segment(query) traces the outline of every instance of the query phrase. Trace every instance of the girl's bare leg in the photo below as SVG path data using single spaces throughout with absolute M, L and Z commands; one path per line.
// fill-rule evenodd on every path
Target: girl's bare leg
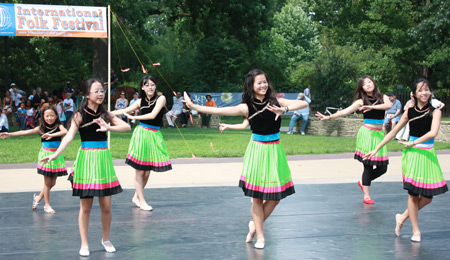
M 81 240 L 81 247 L 89 247 L 88 244 L 88 234 L 89 222 L 89 218 L 93 203 L 93 198 L 83 198 L 85 199 L 80 199 L 80 205 L 79 220 L 78 218 L 79 224 L 79 228 Z

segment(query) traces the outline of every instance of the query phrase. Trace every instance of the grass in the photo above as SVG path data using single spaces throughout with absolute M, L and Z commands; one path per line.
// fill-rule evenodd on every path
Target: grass
M 167 129 L 163 128 L 161 131 L 164 137 L 171 158 L 191 158 L 193 152 L 196 157 L 242 157 L 244 153 L 251 136 L 251 130 L 227 131 L 223 133 L 216 129 L 187 128 L 177 129 Z M 289 135 L 282 133 L 281 142 L 287 155 L 316 154 L 345 153 L 354 152 L 355 142 L 355 138 L 342 137 Z M 40 148 L 40 139 L 38 135 L 33 136 L 13 137 L 5 139 L 0 139 L 0 164 L 25 163 L 31 163 L 36 162 Z M 111 133 L 111 151 L 113 159 L 121 159 L 125 160 L 132 132 L 125 133 Z M 75 160 L 77 152 L 80 146 L 80 139 L 78 134 L 74 140 L 64 152 L 64 156 L 67 161 L 71 161 Z M 401 151 L 402 146 L 393 141 L 388 144 L 388 151 Z M 450 149 L 450 143 L 435 143 L 436 150 Z

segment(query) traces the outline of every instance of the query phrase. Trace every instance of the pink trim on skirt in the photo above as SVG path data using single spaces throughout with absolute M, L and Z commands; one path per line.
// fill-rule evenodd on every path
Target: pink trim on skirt
M 378 129 L 369 127 L 364 124 L 363 125 L 364 127 L 370 130 L 375 131 L 380 131 L 383 129 L 381 128 Z
M 58 147 L 52 148 L 54 147 L 42 147 L 43 150 L 48 151 L 54 152 L 57 151 Z
M 266 187 L 249 184 L 250 183 L 245 182 L 245 176 L 241 175 L 240 180 L 244 182 L 245 183 L 245 187 L 246 189 L 260 192 L 265 193 L 277 193 L 282 192 L 294 186 L 293 182 L 292 180 L 288 182 L 282 186 L 270 187 Z
M 437 189 L 442 187 L 446 185 L 446 183 L 445 179 L 440 182 L 434 183 L 424 183 L 416 181 L 411 178 L 406 178 L 404 174 L 403 177 L 403 181 L 411 184 L 416 187 L 428 189 Z
M 252 141 L 263 144 L 279 144 L 280 142 L 280 140 L 266 142 L 254 140 Z
M 54 169 L 45 167 L 40 165 L 38 165 L 37 168 L 44 171 L 49 172 L 62 172 L 67 170 L 67 168 L 66 167 Z
M 100 184 L 96 184 L 90 183 L 86 184 L 73 182 L 73 189 L 88 190 L 103 190 L 113 188 L 119 186 L 120 186 L 120 184 L 118 180 L 115 180 L 115 181 L 108 183 Z
M 373 156 L 368 160 L 371 161 L 386 161 L 388 160 L 388 156 L 384 156 L 380 157 Z M 365 154 L 359 151 L 355 151 L 355 155 L 362 157 L 366 156 L 365 155 Z
M 171 161 L 160 162 L 144 161 L 139 160 L 135 158 L 130 155 L 127 155 L 127 159 L 128 159 L 140 165 L 151 166 L 160 167 L 164 166 L 171 165 Z
M 109 149 L 106 147 L 104 148 L 81 148 L 81 150 L 105 150 Z

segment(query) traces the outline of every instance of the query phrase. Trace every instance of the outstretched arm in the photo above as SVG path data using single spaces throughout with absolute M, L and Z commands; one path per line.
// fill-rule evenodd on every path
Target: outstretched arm
M 117 116 L 132 112 L 135 110 L 139 109 L 141 102 L 142 99 L 139 99 L 130 106 L 123 109 L 116 110 L 110 112 L 114 115 L 118 115 Z
M 224 107 L 220 108 L 214 107 L 209 107 L 198 105 L 193 103 L 190 98 L 187 94 L 188 93 L 184 92 L 184 99 L 183 101 L 188 107 L 201 113 L 228 116 L 242 116 L 247 117 L 248 115 L 248 108 L 246 104 L 242 103 L 236 106 L 230 107 Z
M 46 133 L 41 136 L 44 139 L 48 140 L 54 137 L 60 137 L 66 135 L 68 131 L 67 130 L 61 123 L 59 126 L 60 131 L 55 133 Z
M 430 131 L 425 134 L 417 139 L 411 142 L 406 142 L 400 141 L 398 142 L 406 146 L 405 147 L 405 148 L 409 148 L 413 146 L 427 141 L 437 136 L 439 132 L 441 118 L 442 116 L 442 111 L 439 109 L 435 109 L 433 113 L 433 117 Z
M 166 100 L 165 96 L 160 96 L 157 100 L 154 108 L 151 113 L 149 113 L 142 115 L 130 115 L 129 112 L 131 112 L 137 109 L 137 107 L 134 109 L 126 109 L 128 110 L 124 113 L 129 119 L 148 120 L 153 119 L 158 115 L 161 110 L 165 105 L 166 104 Z M 138 102 L 134 103 L 132 107 L 134 107 L 134 105 Z
M 219 124 L 219 130 L 222 132 L 227 129 L 240 130 L 246 129 L 250 124 L 248 119 L 246 117 L 241 124 Z
M 331 119 L 340 117 L 353 113 L 359 109 L 363 104 L 363 100 L 361 99 L 354 101 L 350 106 L 331 115 L 325 115 L 319 112 L 316 113 L 316 116 L 320 118 L 320 120 L 331 120 Z
M 39 127 L 35 127 L 35 128 L 27 130 L 23 130 L 15 132 L 6 132 L 0 133 L 0 138 L 4 139 L 10 137 L 24 136 L 27 135 L 38 134 L 39 132 Z
M 78 130 L 79 126 L 82 122 L 82 121 L 80 113 L 76 113 L 73 117 L 71 126 L 67 134 L 66 134 L 56 152 L 53 154 L 43 158 L 41 161 L 44 164 L 54 160 L 60 156 L 72 141 L 76 134 Z
M 402 116 L 398 123 L 395 126 L 384 138 L 376 148 L 372 151 L 366 154 L 363 158 L 363 160 L 365 160 L 369 159 L 374 155 L 385 145 L 396 136 L 397 133 L 407 124 L 409 120 L 407 116 L 407 112 L 404 112 Z

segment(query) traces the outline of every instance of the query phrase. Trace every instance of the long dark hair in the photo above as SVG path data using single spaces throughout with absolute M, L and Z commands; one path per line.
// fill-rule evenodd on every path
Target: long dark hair
M 413 84 L 412 88 L 411 89 L 413 94 L 413 98 L 415 102 L 415 106 L 417 106 L 417 101 L 416 92 L 420 83 L 423 83 L 422 86 L 427 85 L 430 91 L 432 90 L 430 82 L 427 79 L 423 78 L 418 78 Z M 429 100 L 428 98 L 428 103 L 431 103 L 431 94 Z
M 276 97 L 276 93 L 273 87 L 270 82 L 269 77 L 262 70 L 258 69 L 253 69 L 246 75 L 244 83 L 244 87 L 242 97 L 242 103 L 247 103 L 253 101 L 254 97 L 253 88 L 255 77 L 259 75 L 265 75 L 268 85 L 268 89 L 266 93 L 265 97 L 269 102 L 269 104 L 275 105 L 279 105 L 279 104 Z
M 56 117 L 54 125 L 55 127 L 59 127 L 60 123 L 61 124 L 56 108 L 53 106 L 46 106 L 42 111 L 39 120 L 39 131 L 42 135 L 43 134 L 45 133 L 45 129 L 46 125 L 47 127 L 51 126 L 49 125 L 45 122 L 44 116 L 46 111 L 48 110 L 52 110 L 55 114 Z
M 140 86 L 140 98 L 146 99 L 144 98 L 147 97 L 145 92 L 142 88 L 146 82 L 151 81 L 156 85 L 156 81 L 154 77 L 150 75 L 147 75 L 142 78 L 142 79 L 139 86 Z M 156 89 L 155 90 L 155 96 L 157 96 Z
M 99 79 L 95 78 L 89 78 L 91 79 L 86 80 L 84 84 L 85 94 L 84 99 L 81 101 L 76 113 L 74 115 L 78 114 L 79 113 L 80 114 L 82 119 L 85 115 L 86 115 L 86 113 L 85 109 L 87 108 L 88 100 L 87 96 L 90 92 L 92 85 L 96 82 L 100 83 L 103 87 L 103 81 Z M 110 123 L 111 122 L 111 118 L 109 113 L 103 104 L 100 104 L 98 108 L 98 112 L 100 113 L 99 117 L 101 117 L 106 123 Z M 74 117 L 72 117 L 70 124 L 72 123 Z
M 368 78 L 369 79 L 374 83 L 374 89 L 372 94 L 378 104 L 384 104 L 383 95 L 379 90 L 376 83 L 371 76 L 367 75 L 365 75 L 359 80 L 356 91 L 355 92 L 354 101 L 358 100 L 359 99 L 363 99 L 363 104 L 366 105 L 373 103 L 369 101 L 369 97 L 363 88 L 364 82 L 364 80 Z

